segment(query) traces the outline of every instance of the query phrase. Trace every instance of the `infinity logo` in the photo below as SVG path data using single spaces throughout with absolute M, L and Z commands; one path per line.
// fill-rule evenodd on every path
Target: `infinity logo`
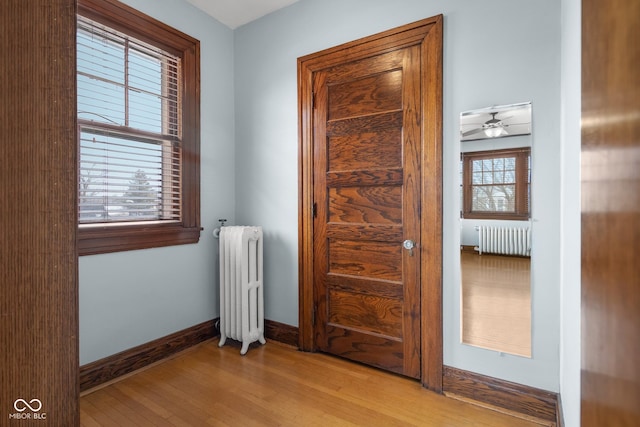
M 16 411 L 21 412 L 25 411 L 28 407 L 32 412 L 36 412 L 40 411 L 42 407 L 42 402 L 38 399 L 33 399 L 28 402 L 22 398 L 18 398 L 14 403 L 14 407 Z M 19 404 L 23 404 L 20 407 Z

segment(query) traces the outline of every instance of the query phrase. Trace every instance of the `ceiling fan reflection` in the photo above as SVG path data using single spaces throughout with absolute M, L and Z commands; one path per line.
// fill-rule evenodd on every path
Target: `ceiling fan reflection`
M 504 124 L 503 121 L 511 118 L 514 116 L 510 116 L 502 118 L 496 118 L 496 115 L 500 112 L 489 112 L 492 118 L 483 123 L 476 123 L 479 127 L 462 133 L 463 138 L 464 137 L 470 136 L 484 132 L 485 135 L 492 138 L 507 135 L 509 134 L 506 128 L 507 128 L 513 124 Z

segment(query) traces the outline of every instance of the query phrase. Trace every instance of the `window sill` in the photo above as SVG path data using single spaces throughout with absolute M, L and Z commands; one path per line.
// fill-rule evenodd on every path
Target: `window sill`
M 523 215 L 519 214 L 508 213 L 504 214 L 492 212 L 488 213 L 463 213 L 462 219 L 471 219 L 494 220 L 509 220 L 526 221 L 530 220 L 530 216 L 527 214 Z
M 97 225 L 83 224 L 78 227 L 78 255 L 91 255 L 132 250 L 196 243 L 199 241 L 201 227 L 185 227 L 179 223 L 168 223 L 151 222 L 143 224 L 101 224 Z

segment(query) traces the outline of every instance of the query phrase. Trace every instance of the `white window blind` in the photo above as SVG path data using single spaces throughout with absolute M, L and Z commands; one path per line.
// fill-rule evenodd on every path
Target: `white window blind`
M 77 32 L 77 98 L 79 133 L 79 220 L 80 224 L 131 221 L 179 221 L 181 217 L 181 101 L 180 97 L 181 73 L 180 59 L 148 44 L 83 17 L 79 16 Z

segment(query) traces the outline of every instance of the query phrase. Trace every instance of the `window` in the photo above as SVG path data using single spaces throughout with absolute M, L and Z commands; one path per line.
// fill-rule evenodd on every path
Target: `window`
M 462 153 L 462 217 L 476 219 L 493 219 L 526 220 L 530 215 L 530 190 L 531 163 L 530 148 L 524 148 Z
M 199 167 L 199 42 L 115 0 L 80 0 L 78 6 L 77 45 L 78 173 L 79 254 L 83 255 L 197 242 L 200 234 Z

